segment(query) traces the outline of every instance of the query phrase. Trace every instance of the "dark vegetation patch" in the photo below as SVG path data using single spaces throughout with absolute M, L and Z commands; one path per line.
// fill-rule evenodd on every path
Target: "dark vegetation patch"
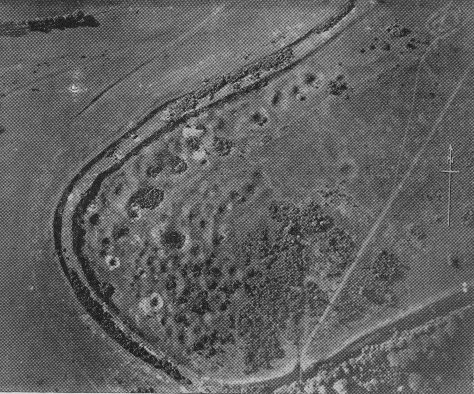
M 308 85 L 312 85 L 316 80 L 316 76 L 314 74 L 310 73 L 306 73 L 304 76 L 304 83 Z
M 198 137 L 194 136 L 193 136 L 186 139 L 185 142 L 187 149 L 192 152 L 195 151 L 199 150 L 200 146 L 200 140 Z
M 423 46 L 429 45 L 430 41 L 426 38 L 421 38 L 414 36 L 415 37 L 411 37 L 407 43 L 405 44 L 406 48 L 410 50 L 414 50 L 418 48 L 418 46 L 422 45 Z
M 404 37 L 410 34 L 411 30 L 407 28 L 396 22 L 395 23 L 386 27 L 386 31 L 391 37 L 395 38 L 399 38 Z
M 319 289 L 310 286 L 306 292 L 303 285 L 308 263 L 304 257 L 308 237 L 328 231 L 333 225 L 333 219 L 325 214 L 320 206 L 313 202 L 301 207 L 286 202 L 274 202 L 268 207 L 272 219 L 246 234 L 241 241 L 222 239 L 215 243 L 213 251 L 191 262 L 185 262 L 177 256 L 175 273 L 167 272 L 166 291 L 177 307 L 174 316 L 165 323 L 174 325 L 175 335 L 182 334 L 176 338 L 187 350 L 209 358 L 224 352 L 224 344 L 234 344 L 238 337 L 244 344 L 246 373 L 270 367 L 270 362 L 285 356 L 280 340 L 284 332 L 299 323 L 305 311 L 305 293 L 309 293 L 311 309 L 317 313 L 328 303 L 327 295 Z M 206 325 L 201 322 L 206 313 L 212 315 L 217 323 Z M 178 275 L 184 283 L 182 290 L 177 294 Z M 261 173 L 257 171 L 251 176 L 255 182 L 261 179 Z M 231 193 L 233 199 L 240 198 L 238 192 Z M 241 275 L 236 275 L 239 270 Z
M 226 138 L 222 137 L 217 137 L 216 135 L 213 140 L 213 148 L 216 153 L 220 156 L 226 156 L 230 154 L 233 146 L 234 146 L 234 143 L 230 140 Z
M 216 130 L 223 130 L 226 124 L 223 118 L 220 117 L 216 119 L 216 121 L 215 126 L 214 126 Z
M 171 155 L 169 159 L 169 166 L 172 174 L 181 174 L 187 170 L 187 165 L 185 161 L 180 157 L 175 155 Z
M 111 158 L 117 157 L 117 149 L 115 148 L 109 147 L 111 148 L 108 148 L 106 155 L 106 157 Z
M 81 10 L 77 10 L 73 12 L 74 13 L 39 19 L 39 18 L 27 21 L 22 23 L 28 25 L 30 31 L 38 31 L 48 33 L 52 31 L 53 29 L 64 30 L 68 28 L 87 27 L 96 27 L 100 25 L 96 18 L 92 15 L 86 14 Z
M 104 257 L 107 255 L 110 248 L 110 243 L 108 238 L 104 238 L 101 243 L 101 246 L 98 253 L 100 257 Z M 105 240 L 108 243 L 104 243 Z
M 161 173 L 166 170 L 170 171 L 171 174 L 181 174 L 186 171 L 188 167 L 186 162 L 180 157 L 169 152 L 160 152 L 154 156 L 153 162 L 147 167 L 146 171 L 146 175 L 151 178 L 155 178 Z
M 148 186 L 140 188 L 131 195 L 127 203 L 127 212 L 130 218 L 138 217 L 137 209 L 155 209 L 163 201 L 164 197 L 164 192 L 161 190 L 152 186 Z
M 118 263 L 116 259 L 114 258 L 113 258 L 108 262 L 110 263 L 108 263 L 110 267 L 116 267 Z
M 456 254 L 451 256 L 450 257 L 449 262 L 451 267 L 457 269 L 461 269 L 463 265 L 462 258 Z
M 0 135 L 6 132 L 6 128 L 2 125 L 0 123 Z
M 155 157 L 152 165 L 148 166 L 147 170 L 146 168 L 146 173 L 148 177 L 154 178 L 160 174 L 166 167 L 167 166 L 168 160 L 169 155 L 164 153 L 160 153 L 155 156 Z
M 115 195 L 119 195 L 122 192 L 123 188 L 123 183 L 119 183 L 114 189 L 114 193 Z
M 245 183 L 242 188 L 242 193 L 238 193 L 238 197 L 236 196 L 235 200 L 238 202 L 245 202 L 247 198 L 253 195 L 257 189 L 258 185 L 262 183 L 263 179 L 263 175 L 261 172 L 257 170 L 252 175 L 252 177 L 250 181 Z
M 328 85 L 328 89 L 330 94 L 338 96 L 347 91 L 348 87 L 346 82 L 344 80 L 344 76 L 342 75 L 338 75 L 335 80 L 333 80 L 329 81 Z
M 259 126 L 263 126 L 268 120 L 266 116 L 257 111 L 251 115 L 251 121 Z
M 72 13 L 63 15 L 58 15 L 53 17 L 37 18 L 20 22 L 12 21 L 0 24 L 0 36 L 9 36 L 16 37 L 24 35 L 29 31 L 33 32 L 36 31 L 47 33 L 51 32 L 53 30 L 64 30 L 69 28 L 88 27 L 98 27 L 100 24 L 96 18 L 92 14 L 87 14 L 81 10 L 77 10 Z
M 232 190 L 229 194 L 229 196 L 230 200 L 239 203 L 243 203 L 247 200 L 246 199 L 245 195 L 244 195 L 238 191 L 234 190 Z
M 399 261 L 395 254 L 387 251 L 383 249 L 377 256 L 374 262 L 371 270 L 373 277 L 382 281 L 387 282 L 391 282 L 399 276 L 401 271 L 400 270 L 401 266 Z
M 415 41 L 410 40 L 407 44 L 406 42 L 406 48 L 412 50 L 416 49 L 417 47 Z
M 168 275 L 165 286 L 167 290 L 173 290 L 175 289 L 177 285 L 176 278 L 174 275 L 170 275 L 169 277 Z
M 195 244 L 191 246 L 190 250 L 190 254 L 195 257 L 197 257 L 199 254 L 201 249 L 199 244 Z
M 406 37 L 412 34 L 410 30 L 402 26 L 397 23 L 388 26 L 385 30 L 389 36 L 388 41 L 383 39 L 379 39 L 379 37 L 374 37 L 366 49 L 365 47 L 360 50 L 361 53 L 365 53 L 367 49 L 372 51 L 378 49 L 385 51 L 389 51 L 393 48 L 391 43 L 395 37 L 397 39 L 400 38 Z M 428 44 L 427 40 L 421 40 L 417 38 L 412 36 L 407 42 L 407 37 L 404 42 L 403 40 L 401 45 L 407 49 L 412 50 L 416 49 L 418 44 Z
M 222 234 L 214 234 L 212 240 L 212 244 L 215 246 L 221 245 L 223 242 L 225 238 Z
M 399 281 L 403 279 L 409 267 L 401 263 L 395 254 L 386 250 L 382 250 L 356 275 L 347 286 L 332 310 L 336 313 L 335 318 L 336 324 L 342 325 L 351 324 L 362 318 L 375 306 L 395 306 L 397 302 L 397 298 L 394 292 L 394 285 Z
M 18 37 L 23 36 L 27 34 L 29 30 L 27 23 L 10 21 L 6 22 L 0 23 L 0 36 L 14 37 Z M 0 94 L 0 97 L 3 97 L 3 94 Z
M 382 250 L 376 257 L 368 271 L 363 289 L 362 290 L 362 295 L 368 300 L 377 304 L 382 304 L 393 301 L 392 292 L 393 285 L 404 277 L 407 267 L 400 262 L 398 258 L 394 253 Z
M 280 91 L 276 91 L 272 97 L 272 98 L 271 102 L 273 106 L 274 106 L 278 105 L 281 100 L 282 96 L 282 93 Z
M 115 241 L 119 240 L 119 239 L 129 235 L 130 234 L 130 230 L 128 227 L 124 226 L 114 226 L 114 228 L 112 232 L 112 237 Z
M 99 224 L 100 222 L 100 215 L 97 213 L 93 213 L 89 218 L 89 223 L 93 226 L 95 226 Z
M 329 277 L 341 277 L 346 267 L 353 261 L 355 250 L 355 243 L 350 235 L 344 230 L 337 227 L 333 227 L 328 234 L 326 242 L 324 246 L 319 249 L 326 256 L 330 265 L 329 266 L 326 275 Z
M 289 232 L 290 233 L 304 232 L 305 235 L 311 235 L 327 231 L 333 227 L 333 218 L 326 214 L 324 214 L 322 209 L 318 204 L 312 201 L 302 208 L 297 207 L 293 204 L 284 202 L 280 203 L 274 202 L 270 204 L 269 212 L 272 219 L 279 223 L 285 223 L 290 225 Z
M 167 230 L 162 234 L 161 239 L 162 243 L 166 246 L 172 249 L 181 249 L 184 245 L 186 237 L 181 233 L 175 230 Z

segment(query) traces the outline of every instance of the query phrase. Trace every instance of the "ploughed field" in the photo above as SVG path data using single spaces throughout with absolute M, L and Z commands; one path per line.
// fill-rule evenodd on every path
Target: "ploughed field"
M 63 267 L 81 302 L 106 331 L 130 352 L 185 384 L 198 385 L 205 381 L 233 385 L 260 382 L 303 372 L 368 331 L 388 324 L 450 294 L 463 291 L 459 307 L 472 303 L 473 256 L 471 249 L 474 233 L 472 166 L 473 155 L 471 99 L 472 75 L 471 33 L 467 28 L 472 13 L 460 11 L 470 5 L 462 2 L 427 2 L 420 7 L 404 1 L 373 2 L 345 2 L 337 18 L 295 45 L 286 47 L 253 66 L 221 79 L 213 77 L 194 93 L 162 107 L 87 165 L 66 191 L 56 215 L 56 242 Z M 453 175 L 450 226 L 446 223 L 448 191 L 446 159 L 450 143 L 454 149 L 454 165 L 460 172 Z

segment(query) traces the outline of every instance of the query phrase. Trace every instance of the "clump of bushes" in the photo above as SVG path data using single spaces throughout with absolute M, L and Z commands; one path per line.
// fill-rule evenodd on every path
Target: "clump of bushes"
M 138 217 L 138 209 L 155 209 L 163 201 L 164 197 L 164 192 L 160 189 L 156 188 L 152 186 L 146 186 L 140 188 L 131 195 L 127 203 L 127 211 L 130 218 Z
M 30 31 L 38 31 L 48 33 L 54 29 L 63 30 L 67 28 L 88 27 L 96 27 L 100 25 L 96 18 L 92 15 L 86 14 L 81 10 L 77 10 L 72 13 L 64 15 L 39 19 L 40 18 L 26 21 L 25 24 L 29 26 Z

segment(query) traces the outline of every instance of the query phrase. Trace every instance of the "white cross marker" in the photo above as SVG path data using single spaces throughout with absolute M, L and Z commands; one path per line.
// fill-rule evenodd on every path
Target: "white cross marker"
M 448 160 L 449 168 L 450 169 L 441 171 L 441 172 L 448 173 L 448 215 L 447 219 L 448 223 L 448 228 L 450 225 L 450 219 L 451 199 L 451 177 L 453 173 L 459 173 L 459 171 L 452 170 L 453 158 L 453 157 L 452 153 L 453 149 L 451 145 L 449 145 L 449 149 Z

